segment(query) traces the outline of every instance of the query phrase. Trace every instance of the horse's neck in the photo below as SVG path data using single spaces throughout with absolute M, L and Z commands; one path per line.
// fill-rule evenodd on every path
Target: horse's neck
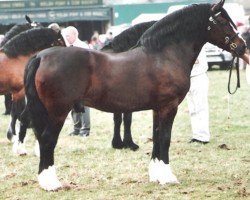
M 14 58 L 9 58 L 4 52 L 0 51 L 0 72 L 1 70 L 0 77 L 0 94 L 14 93 L 18 93 L 23 89 L 23 83 L 24 69 L 25 65 L 30 57 L 23 57 L 25 56 Z M 23 92 L 19 93 L 23 94 Z
M 36 53 L 24 56 L 22 55 L 12 58 L 8 57 L 4 52 L 0 51 L 0 68 L 3 70 L 7 70 L 13 74 L 15 76 L 22 76 L 24 71 L 25 66 L 28 61 L 31 57 L 31 56 L 35 54 Z
M 192 68 L 202 48 L 204 44 L 204 42 L 200 41 L 193 41 L 195 42 L 190 41 L 186 42 L 187 41 L 184 41 L 177 44 L 173 45 L 172 46 L 170 49 L 168 48 L 165 49 L 164 54 L 165 52 L 167 59 L 170 55 L 173 63 L 179 63 L 177 64 L 185 68 L 188 73 L 191 73 Z

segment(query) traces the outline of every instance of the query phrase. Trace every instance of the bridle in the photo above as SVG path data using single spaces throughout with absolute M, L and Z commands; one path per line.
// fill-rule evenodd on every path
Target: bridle
M 58 46 L 66 46 L 63 38 L 61 37 L 59 38 L 51 44 L 51 47 Z
M 230 50 L 231 50 L 237 55 L 239 54 L 235 51 L 237 47 L 237 44 L 233 42 L 234 38 L 238 36 L 239 33 L 237 32 L 232 36 L 231 37 L 225 36 L 225 40 L 224 44 L 229 46 Z M 218 23 L 223 26 L 223 23 L 220 22 L 215 19 L 222 13 L 220 12 L 214 15 L 215 16 L 210 16 L 209 18 L 209 22 L 213 22 L 212 23 L 210 26 L 209 24 L 207 28 L 208 31 L 212 30 L 212 26 L 211 25 L 216 25 Z
M 236 55 L 233 55 L 233 58 L 230 65 L 229 66 L 229 75 L 228 86 L 228 90 L 229 94 L 234 94 L 237 90 L 237 88 L 240 88 L 240 82 L 239 65 L 239 56 L 236 50 L 237 46 L 238 47 L 236 43 L 233 42 L 236 36 L 237 37 L 239 33 L 237 31 L 235 34 L 230 37 L 226 36 L 225 37 L 225 42 L 224 44 L 229 46 L 230 50 Z M 236 87 L 234 91 L 233 90 L 232 92 L 230 87 L 232 71 L 234 63 L 235 63 L 236 66 L 236 68 L 237 82 Z M 215 19 L 222 13 L 220 12 L 213 16 L 210 16 L 209 21 L 210 22 L 213 24 L 209 25 L 208 25 L 207 29 L 209 32 L 212 28 L 211 25 L 216 25 L 218 22 L 222 27 L 223 25 L 224 24 L 220 22 Z M 235 62 L 235 57 L 237 57 Z

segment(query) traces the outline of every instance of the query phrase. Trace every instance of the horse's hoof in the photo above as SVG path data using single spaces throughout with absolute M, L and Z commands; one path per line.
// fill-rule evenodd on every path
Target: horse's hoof
M 27 150 L 26 152 L 25 144 L 19 141 L 15 141 L 13 145 L 13 149 L 12 149 L 14 154 L 16 154 L 22 156 L 27 155 Z
M 129 142 L 129 143 L 124 142 L 124 148 L 128 148 L 132 150 L 133 151 L 135 151 L 139 149 L 139 146 L 133 142 Z
M 9 131 L 7 133 L 7 137 L 9 141 L 12 141 L 13 135 L 13 133 Z
M 45 190 L 50 191 L 55 191 L 61 188 L 62 186 L 62 185 L 58 179 L 58 178 L 56 174 L 56 170 L 54 166 L 49 166 L 49 168 L 48 169 L 44 169 L 38 176 L 39 185 Z
M 120 142 L 114 141 L 113 139 L 112 143 L 112 147 L 115 149 L 123 149 L 124 147 L 124 145 L 122 141 Z

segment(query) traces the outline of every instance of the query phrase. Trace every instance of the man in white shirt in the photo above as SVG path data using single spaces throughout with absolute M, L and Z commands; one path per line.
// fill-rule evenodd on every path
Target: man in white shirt
M 203 49 L 202 49 L 195 63 L 191 72 L 191 83 L 189 92 L 187 94 L 187 99 L 189 111 L 191 119 L 192 134 L 192 138 L 190 142 L 191 143 L 195 142 L 199 143 L 206 144 L 208 143 L 210 139 L 209 122 L 209 117 L 208 94 L 208 90 L 209 82 L 207 74 L 208 66 L 205 50 Z
M 89 136 L 90 130 L 90 111 L 89 107 L 84 106 L 84 111 L 86 112 L 76 112 L 73 108 L 71 112 L 71 113 L 74 124 L 74 131 L 69 135 L 74 135 L 85 136 L 85 137 Z M 89 48 L 88 44 L 80 40 L 78 37 L 79 34 L 77 29 L 73 26 L 69 26 L 62 30 L 62 34 L 65 40 L 66 44 L 66 46 L 72 46 L 89 49 Z

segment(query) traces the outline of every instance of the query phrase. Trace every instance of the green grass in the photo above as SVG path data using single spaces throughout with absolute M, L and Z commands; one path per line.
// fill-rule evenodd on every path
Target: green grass
M 72 119 L 68 117 L 59 138 L 55 153 L 55 163 L 58 175 L 63 184 L 68 185 L 64 189 L 54 192 L 47 192 L 39 188 L 37 180 L 37 175 L 39 159 L 33 154 L 34 140 L 32 130 L 28 131 L 26 144 L 28 152 L 27 156 L 20 157 L 13 155 L 11 151 L 12 145 L 6 140 L 6 131 L 9 121 L 9 116 L 0 115 L 0 161 L 0 199 L 22 200 L 27 199 L 96 199 L 105 200 L 164 199 L 182 200 L 195 199 L 250 199 L 250 129 L 249 125 L 250 119 L 249 111 L 250 107 L 250 85 L 246 84 L 244 71 L 241 72 L 241 87 L 234 96 L 228 95 L 227 90 L 228 72 L 224 71 L 208 71 L 210 83 L 209 101 L 210 107 L 210 119 L 211 141 L 208 145 L 192 144 L 187 144 L 191 136 L 190 118 L 188 112 L 186 100 L 181 104 L 173 127 L 170 160 L 173 171 L 181 183 L 177 185 L 160 185 L 148 182 L 148 165 L 150 160 L 152 145 L 150 141 L 152 129 L 152 111 L 146 111 L 134 113 L 133 118 L 132 130 L 135 141 L 141 146 L 137 152 L 132 152 L 128 150 L 115 150 L 111 148 L 111 142 L 113 131 L 113 118 L 112 114 L 98 111 L 94 109 L 91 110 L 91 134 L 89 138 L 71 137 L 67 135 L 72 129 Z M 0 97 L 0 111 L 4 113 L 3 97 Z M 227 149 L 218 147 L 223 144 L 227 145 Z

